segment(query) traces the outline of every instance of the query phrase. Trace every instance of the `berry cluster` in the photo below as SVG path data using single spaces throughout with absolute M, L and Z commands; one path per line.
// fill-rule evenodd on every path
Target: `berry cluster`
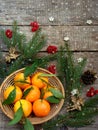
M 33 21 L 35 22 L 31 22 L 30 25 L 32 27 L 31 30 L 33 32 L 37 31 L 39 29 L 39 25 L 37 21 Z
M 54 74 L 56 73 L 56 66 L 55 65 L 51 65 L 48 67 L 48 71 L 49 71 Z
M 5 31 L 5 34 L 8 38 L 12 38 L 12 33 L 13 35 L 12 30 L 8 29 Z
M 52 45 L 48 46 L 46 51 L 51 54 L 53 54 L 57 52 L 57 47 Z
M 86 96 L 88 97 L 92 97 L 97 94 L 98 94 L 98 89 L 94 89 L 94 87 L 92 87 L 87 91 Z

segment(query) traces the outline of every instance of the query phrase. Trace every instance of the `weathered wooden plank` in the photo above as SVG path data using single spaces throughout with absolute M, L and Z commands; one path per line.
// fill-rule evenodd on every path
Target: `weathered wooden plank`
M 69 43 L 71 47 L 72 50 L 85 51 L 83 50 L 88 51 L 97 51 L 98 49 L 98 27 L 96 26 L 41 26 L 42 28 L 42 32 L 46 35 L 47 39 L 47 43 L 45 47 L 43 47 L 44 52 L 45 51 L 48 45 L 55 45 L 59 47 L 60 45 L 64 45 L 64 37 L 69 37 Z M 27 40 L 30 40 L 32 36 L 34 33 L 31 32 L 31 27 L 27 26 L 18 26 L 20 27 L 20 31 L 26 35 L 27 36 Z M 10 28 L 12 27 L 6 26 L 1 26 L 0 29 L 3 28 L 1 29 L 5 28 L 4 29 Z M 1 43 L 0 41 L 0 48 L 4 48 L 2 44 Z
M 18 0 L 20 1 L 12 0 L 0 0 L 0 24 L 2 25 L 6 25 L 11 24 L 13 20 L 18 20 L 20 25 L 21 24 L 23 25 L 27 25 L 33 20 L 37 20 L 42 25 L 64 25 L 86 25 L 87 20 L 92 20 L 92 24 L 94 25 L 98 25 L 98 10 L 97 5 L 98 7 L 98 1 L 96 0 L 46 0 L 27 0 L 29 1 L 23 0 Z M 54 17 L 54 21 L 52 22 L 48 21 L 51 16 Z
M 11 126 L 8 126 L 8 121 L 9 123 L 10 119 L 4 115 L 4 114 L 1 110 L 0 108 L 0 130 L 11 130 L 9 129 L 17 130 L 22 129 L 22 126 L 19 124 Z
M 96 128 L 89 126 L 89 127 L 77 128 L 78 129 L 72 128 L 67 129 L 69 130 L 98 130 L 98 128 Z

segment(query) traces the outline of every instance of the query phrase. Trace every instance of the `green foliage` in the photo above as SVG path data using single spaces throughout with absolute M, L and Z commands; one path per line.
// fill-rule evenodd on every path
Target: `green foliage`
M 33 58 L 39 51 L 40 50 L 42 49 L 46 42 L 46 40 L 45 36 L 41 33 L 41 29 L 39 29 L 28 43 L 26 43 L 26 46 L 24 52 L 24 57 L 29 58 Z
M 8 98 L 3 101 L 3 105 L 8 104 L 12 104 L 16 96 L 16 88 L 14 88 L 10 93 L 8 97 Z
M 37 68 L 38 68 L 39 62 L 37 61 L 35 61 L 32 65 L 25 68 L 24 73 L 25 78 L 26 77 L 34 73 Z
M 24 126 L 24 130 L 34 130 L 34 127 L 29 120 L 29 119 L 26 118 L 25 121 Z
M 48 129 L 55 128 L 56 124 L 58 127 L 64 126 L 63 125 L 71 127 L 78 127 L 76 128 L 80 127 L 84 127 L 84 126 L 92 124 L 94 122 L 92 118 L 93 117 L 97 114 L 98 114 L 98 108 L 83 108 L 83 110 L 81 111 L 74 111 L 67 113 L 64 114 L 59 116 L 55 119 L 51 119 L 53 120 L 46 122 L 48 123 L 43 124 L 43 129 L 46 130 Z
M 6 77 L 6 73 L 5 73 L 7 69 L 7 65 L 3 59 L 2 58 L 2 53 L 0 56 L 0 78 L 3 79 Z
M 13 125 L 18 123 L 22 118 L 23 114 L 23 110 L 21 105 L 14 115 L 14 117 L 9 123 L 9 125 Z
M 54 96 L 50 96 L 47 98 L 45 99 L 51 103 L 57 103 L 57 104 L 61 101 L 59 99 Z
M 29 94 L 27 93 L 31 93 L 29 92 L 34 88 L 31 87 L 27 89 L 23 92 L 23 98 L 24 98 Z
M 59 99 L 60 99 L 64 98 L 62 92 L 61 94 L 60 90 L 54 88 L 50 88 L 48 89 L 52 92 L 53 96 Z
M 84 106 L 87 107 L 94 107 L 98 105 L 98 95 L 96 95 L 91 98 L 85 101 L 85 102 Z
M 64 76 L 63 80 L 67 82 L 66 83 L 65 89 L 67 89 L 67 93 L 66 93 L 68 96 L 73 89 L 79 89 L 77 90 L 81 91 L 81 84 L 80 80 L 81 76 L 82 73 L 86 63 L 86 59 L 84 58 L 81 62 L 77 63 L 75 63 L 75 60 L 73 56 L 74 55 L 72 51 L 71 51 L 69 46 L 68 43 L 65 43 L 65 46 L 60 48 L 60 53 L 59 51 L 57 58 L 58 56 L 58 73 L 60 76 Z
M 84 68 L 86 63 L 86 59 L 85 58 L 80 62 L 76 62 L 73 56 L 73 52 L 71 51 L 69 46 L 66 42 L 64 47 L 60 47 L 60 51 L 58 53 L 57 57 L 58 65 L 57 63 L 58 72 L 59 76 L 63 77 L 63 85 L 65 84 L 65 93 L 66 91 L 65 106 L 64 104 L 63 109 L 66 109 L 66 107 L 71 100 L 70 99 L 70 95 L 72 90 L 77 89 L 79 90 L 79 93 L 81 96 L 83 88 L 82 86 L 81 88 L 82 84 L 80 80 Z M 76 110 L 68 112 L 66 112 L 62 115 L 57 116 L 56 118 L 51 120 L 44 124 L 43 123 L 43 128 L 44 130 L 51 129 L 56 129 L 58 125 L 58 127 L 60 127 L 64 125 L 66 126 L 73 127 L 81 127 L 92 124 L 93 122 L 93 117 L 97 115 L 98 113 L 97 103 L 98 99 L 98 95 L 95 96 L 85 101 L 84 105 L 80 111 Z M 65 80 L 66 81 L 66 85 L 65 82 Z
M 54 60 L 56 56 L 54 55 L 56 54 L 52 55 L 46 56 L 38 58 L 38 55 L 37 57 L 39 50 L 40 52 L 42 48 L 43 48 L 46 43 L 46 38 L 44 34 L 42 32 L 40 28 L 36 32 L 32 34 L 32 38 L 29 40 L 27 40 L 25 35 L 21 33 L 19 29 L 16 21 L 14 21 L 13 24 L 12 31 L 13 33 L 12 38 L 8 38 L 5 33 L 5 30 L 0 30 L 0 38 L 1 38 L 3 42 L 6 46 L 8 50 L 12 47 L 15 47 L 16 51 L 19 55 L 20 56 L 16 58 L 18 59 L 13 60 L 9 63 L 8 63 L 4 60 L 4 62 L 0 61 L 0 69 L 1 67 L 0 76 L 1 78 L 5 78 L 6 76 L 19 69 L 26 66 L 30 65 L 36 61 L 37 59 L 38 61 L 38 66 L 41 67 L 45 67 L 50 60 Z M 2 57 L 4 56 L 0 55 L 3 60 L 4 58 Z

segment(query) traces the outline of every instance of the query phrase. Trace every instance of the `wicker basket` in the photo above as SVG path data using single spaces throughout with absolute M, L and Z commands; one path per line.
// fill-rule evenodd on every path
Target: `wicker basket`
M 22 72 L 25 70 L 23 69 L 25 68 L 21 69 L 17 71 L 16 71 L 11 74 L 5 79 L 1 85 L 0 90 L 0 106 L 3 112 L 11 119 L 13 118 L 14 114 L 13 109 L 13 105 L 2 105 L 2 103 L 4 100 L 3 94 L 5 89 L 10 85 L 13 85 L 14 84 L 13 80 L 15 75 L 20 72 Z M 49 120 L 58 114 L 64 102 L 64 99 L 62 99 L 59 104 L 52 104 L 51 106 L 51 110 L 48 116 L 44 117 L 36 117 L 32 116 L 32 115 L 28 117 L 32 124 L 40 124 L 45 122 Z M 64 97 L 65 95 L 63 86 L 60 81 L 56 76 L 51 76 L 53 77 L 49 77 L 49 82 L 50 84 L 59 88 L 63 95 Z M 39 71 L 45 73 L 51 74 L 50 72 L 44 69 L 40 68 L 39 68 L 35 71 Z

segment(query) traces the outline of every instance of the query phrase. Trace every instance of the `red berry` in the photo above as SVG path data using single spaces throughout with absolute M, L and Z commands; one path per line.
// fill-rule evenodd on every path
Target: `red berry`
M 91 97 L 95 95 L 95 94 L 96 93 L 92 92 L 90 93 Z
M 12 31 L 9 29 L 8 28 L 5 32 L 5 34 L 8 38 L 12 38 Z
M 94 93 L 97 94 L 98 94 L 98 90 L 95 90 Z
M 95 95 L 95 91 L 94 87 L 91 87 L 87 93 L 86 94 L 87 97 L 91 97 Z
M 39 25 L 37 21 L 33 21 L 35 22 L 31 22 L 30 25 L 30 26 L 35 27 L 39 27 Z
M 30 25 L 32 27 L 31 31 L 34 32 L 38 30 L 39 29 L 39 25 L 38 22 L 34 21 L 35 22 L 31 22 Z
M 57 47 L 55 46 L 50 45 L 49 47 L 48 45 L 46 52 L 47 50 L 47 52 L 52 54 L 57 52 Z
M 32 23 L 31 21 L 30 26 L 33 27 L 33 22 Z
M 92 92 L 96 91 L 95 90 L 94 87 L 91 87 L 89 91 Z
M 93 92 L 88 91 L 86 94 L 87 97 L 91 97 L 95 95 L 95 93 Z
M 54 65 L 50 65 L 48 68 L 49 71 L 54 74 L 56 73 L 56 66 Z
M 32 27 L 31 31 L 34 32 L 38 30 L 38 27 Z
M 86 93 L 87 98 L 88 97 L 92 96 L 91 95 L 89 91 Z

